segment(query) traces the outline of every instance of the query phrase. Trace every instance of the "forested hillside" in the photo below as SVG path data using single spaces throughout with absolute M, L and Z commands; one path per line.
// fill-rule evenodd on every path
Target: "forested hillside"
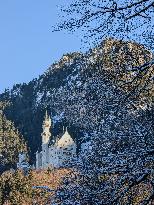
M 153 83 L 154 65 L 153 54 L 141 45 L 133 42 L 126 42 L 113 39 L 105 39 L 101 44 L 84 54 L 78 53 L 66 54 L 60 60 L 49 67 L 44 74 L 33 80 L 27 84 L 17 84 L 11 90 L 7 90 L 0 95 L 0 100 L 9 102 L 10 105 L 6 107 L 4 112 L 7 118 L 12 121 L 22 134 L 27 142 L 30 149 L 31 162 L 35 162 L 34 154 L 39 148 L 41 144 L 42 121 L 46 110 L 51 114 L 53 127 L 52 134 L 55 136 L 62 131 L 63 125 L 68 126 L 68 130 L 71 135 L 76 141 L 80 152 L 76 163 L 73 167 L 71 174 L 65 175 L 59 187 L 54 190 L 54 195 L 47 195 L 50 204 L 77 204 L 124 205 L 128 204 L 141 205 L 152 205 L 154 194 L 154 146 L 153 123 L 153 105 L 154 87 Z M 6 123 L 10 123 L 8 129 L 10 131 L 13 125 L 5 119 L 3 112 L 1 112 L 1 117 Z M 17 144 L 7 143 L 16 147 L 20 139 L 17 137 Z M 31 191 L 29 200 L 32 201 Z M 11 131 L 15 136 L 16 131 Z M 8 147 L 10 151 L 15 149 Z M 53 169 L 52 174 L 57 173 Z
M 62 131 L 62 126 L 67 125 L 70 133 L 76 140 L 79 145 L 85 140 L 86 141 L 96 135 L 102 137 L 104 144 L 108 141 L 114 145 L 113 152 L 125 151 L 137 146 L 135 143 L 139 143 L 142 148 L 145 146 L 144 139 L 149 146 L 153 146 L 151 141 L 152 135 L 151 125 L 152 121 L 152 95 L 153 89 L 152 78 L 153 70 L 152 53 L 142 46 L 132 42 L 125 42 L 113 39 L 107 39 L 95 48 L 90 50 L 86 54 L 78 53 L 66 54 L 57 62 L 50 66 L 45 73 L 38 78 L 33 80 L 27 84 L 17 84 L 11 90 L 7 90 L 0 95 L 0 100 L 10 101 L 10 106 L 5 111 L 6 116 L 13 121 L 28 143 L 31 150 L 31 156 L 34 160 L 34 154 L 40 146 L 41 140 L 42 122 L 46 108 L 51 115 L 54 125 L 53 134 L 55 135 Z

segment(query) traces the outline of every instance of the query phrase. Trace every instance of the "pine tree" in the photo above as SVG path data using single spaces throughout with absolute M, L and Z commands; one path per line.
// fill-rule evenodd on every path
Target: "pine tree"
M 1 166 L 1 171 L 8 169 L 12 167 L 13 168 L 15 167 L 18 160 L 18 156 L 19 152 L 24 151 L 26 151 L 26 145 L 24 142 L 23 138 L 19 133 L 17 129 L 15 129 L 14 125 L 11 121 L 7 120 L 3 112 L 6 105 L 6 103 L 2 103 L 1 101 L 0 106 L 0 156 Z

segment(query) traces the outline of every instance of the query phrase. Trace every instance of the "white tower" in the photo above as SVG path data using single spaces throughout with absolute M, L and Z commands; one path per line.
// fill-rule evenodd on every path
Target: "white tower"
M 43 127 L 42 125 L 43 131 L 41 135 L 42 137 L 42 168 L 44 168 L 48 167 L 49 159 L 49 150 L 48 146 L 50 139 L 51 135 L 50 130 L 51 124 L 51 120 L 50 115 L 49 117 L 47 112 L 46 110 L 45 118 L 43 122 Z
M 50 115 L 49 117 L 47 112 L 46 110 L 45 119 L 43 122 L 43 126 L 42 124 L 43 131 L 41 137 L 42 135 L 42 145 L 45 144 L 47 144 L 49 142 L 51 134 L 50 131 L 51 124 L 51 120 Z

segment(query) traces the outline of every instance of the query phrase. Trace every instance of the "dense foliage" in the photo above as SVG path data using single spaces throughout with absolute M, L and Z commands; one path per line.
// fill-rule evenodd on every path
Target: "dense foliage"
M 4 103 L 0 102 L 0 172 L 1 172 L 6 169 L 8 169 L 12 167 L 16 167 L 16 163 L 18 162 L 18 156 L 19 152 L 26 151 L 26 145 L 24 142 L 24 140 L 20 133 L 19 133 L 17 129 L 15 129 L 14 125 L 11 121 L 7 120 L 3 112 L 6 105 L 6 103 Z
M 56 193 L 52 200 L 52 203 L 59 204 L 65 204 L 69 205 L 73 204 L 86 205 L 84 204 L 90 205 L 94 204 L 99 205 L 111 205 L 109 204 L 118 205 L 148 205 L 152 205 L 154 196 L 154 150 L 142 149 L 137 147 L 127 152 L 112 154 L 107 154 L 106 150 L 107 145 L 110 150 L 108 153 L 113 151 L 114 145 L 109 145 L 109 142 L 105 143 L 106 147 L 102 147 L 102 141 L 100 138 L 94 137 L 94 140 L 91 144 L 91 149 L 85 151 L 81 154 L 78 162 L 77 169 L 73 171 L 71 175 L 65 177 L 63 183 L 59 189 L 57 189 Z M 139 142 L 135 144 L 139 146 Z M 118 145 L 120 148 L 121 144 Z
M 28 174 L 25 176 L 22 171 L 23 170 L 12 171 L 14 170 L 4 172 L 0 177 L 0 204 L 3 205 L 28 205 L 37 204 L 41 205 L 46 204 L 50 204 L 50 198 L 54 195 L 55 189 L 57 189 L 60 185 L 63 178 L 71 172 L 71 170 L 67 169 L 59 169 L 61 170 L 47 171 L 38 171 L 30 170 Z
M 11 171 L 7 171 L 3 173 L 0 177 L 0 184 L 1 196 L 0 200 L 1 204 L 6 204 L 23 205 L 30 204 L 29 201 L 30 200 L 32 199 L 32 195 L 31 174 L 27 175 L 29 176 L 24 176 L 22 172 L 18 170 L 18 171 L 15 172 Z

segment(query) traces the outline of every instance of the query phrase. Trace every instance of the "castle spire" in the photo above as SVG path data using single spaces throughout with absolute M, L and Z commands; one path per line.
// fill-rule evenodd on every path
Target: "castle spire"
M 47 120 L 49 118 L 47 110 L 46 109 L 45 116 L 45 120 Z
M 65 131 L 65 127 L 63 125 L 63 134 Z
M 47 112 L 47 109 L 45 113 L 45 118 L 44 119 L 42 129 L 43 127 L 42 138 L 42 144 L 47 144 L 49 142 L 51 134 L 50 131 L 51 123 L 51 119 Z
M 65 129 L 65 126 L 63 126 L 63 133 L 64 133 L 68 132 L 68 128 L 67 125 Z

